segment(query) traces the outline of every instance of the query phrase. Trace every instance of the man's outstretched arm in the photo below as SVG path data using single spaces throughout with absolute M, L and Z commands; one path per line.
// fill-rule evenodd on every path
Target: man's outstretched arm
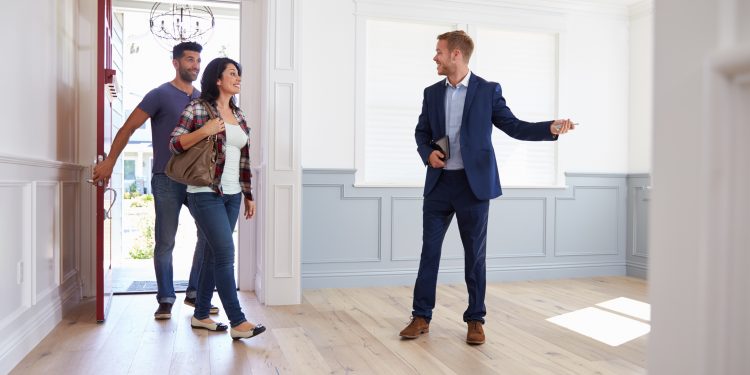
M 96 165 L 93 170 L 92 177 L 93 183 L 96 184 L 101 180 L 106 187 L 112 174 L 113 168 L 119 156 L 128 143 L 130 138 L 135 131 L 150 117 L 148 113 L 136 107 L 122 126 L 117 133 L 112 143 L 108 156 L 101 162 Z

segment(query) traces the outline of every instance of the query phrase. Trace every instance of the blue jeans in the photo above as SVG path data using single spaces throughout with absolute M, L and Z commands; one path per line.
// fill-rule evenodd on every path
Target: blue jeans
M 208 244 L 201 271 L 198 288 L 198 292 L 194 314 L 195 319 L 205 319 L 209 317 L 210 302 L 215 285 L 223 306 L 233 328 L 246 321 L 238 299 L 236 284 L 234 277 L 234 259 L 235 249 L 232 235 L 236 224 L 242 199 L 242 193 L 221 196 L 212 192 L 203 193 L 188 193 L 189 209 L 199 228 L 205 235 Z
M 179 215 L 183 204 L 187 204 L 186 195 L 186 186 L 172 180 L 162 172 L 152 176 L 151 184 L 154 197 L 155 215 L 155 234 L 154 265 L 157 284 L 157 293 L 156 298 L 159 303 L 174 303 L 176 298 L 173 281 L 173 269 L 172 254 L 175 244 L 175 238 L 178 225 Z M 195 297 L 206 245 L 205 237 L 198 229 L 197 239 L 188 286 L 186 293 L 189 298 Z
M 421 316 L 430 322 L 436 301 L 436 288 L 442 244 L 447 230 L 455 213 L 457 219 L 460 235 L 464 249 L 465 277 L 468 293 L 469 304 L 463 315 L 463 321 L 483 321 L 486 314 L 485 300 L 486 286 L 486 244 L 489 204 L 489 200 L 478 200 L 471 190 L 464 170 L 449 171 L 443 170 L 436 186 L 424 199 L 423 208 L 423 244 L 418 274 L 414 290 L 412 316 Z

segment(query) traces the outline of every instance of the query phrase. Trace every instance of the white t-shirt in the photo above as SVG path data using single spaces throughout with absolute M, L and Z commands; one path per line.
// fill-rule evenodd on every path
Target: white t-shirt
M 226 159 L 221 179 L 222 190 L 224 194 L 236 194 L 242 192 L 239 178 L 239 167 L 240 163 L 241 149 L 247 145 L 248 137 L 239 125 L 225 122 L 226 140 L 224 147 Z M 203 187 L 187 185 L 187 193 L 210 192 L 214 192 L 210 187 L 204 186 Z

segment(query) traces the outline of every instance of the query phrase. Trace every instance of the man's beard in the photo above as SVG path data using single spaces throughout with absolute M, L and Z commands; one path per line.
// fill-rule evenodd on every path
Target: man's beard
M 185 81 L 192 82 L 196 80 L 197 78 L 197 73 L 194 77 L 193 75 L 190 71 L 181 69 L 179 72 L 180 76 L 181 79 Z

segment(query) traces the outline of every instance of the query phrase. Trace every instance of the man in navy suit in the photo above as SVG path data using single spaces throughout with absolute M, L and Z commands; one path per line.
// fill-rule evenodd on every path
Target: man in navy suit
M 439 35 L 434 60 L 437 65 L 437 73 L 448 77 L 425 89 L 422 108 L 415 131 L 417 150 L 427 168 L 424 192 L 423 215 L 423 244 L 419 269 L 414 291 L 412 321 L 399 335 L 404 338 L 414 338 L 429 331 L 429 324 L 435 304 L 436 285 L 443 238 L 455 213 L 464 249 L 465 267 L 465 279 L 468 291 L 469 305 L 463 315 L 463 320 L 468 323 L 467 344 L 482 344 L 486 340 L 483 328 L 485 314 L 486 266 L 485 262 L 489 201 L 502 194 L 491 136 L 493 125 L 515 139 L 531 141 L 552 141 L 575 126 L 568 119 L 531 123 L 517 119 L 507 106 L 499 84 L 482 79 L 469 71 L 468 63 L 473 51 L 473 41 L 465 32 L 458 30 Z M 435 147 L 435 141 L 448 137 L 448 157 Z

